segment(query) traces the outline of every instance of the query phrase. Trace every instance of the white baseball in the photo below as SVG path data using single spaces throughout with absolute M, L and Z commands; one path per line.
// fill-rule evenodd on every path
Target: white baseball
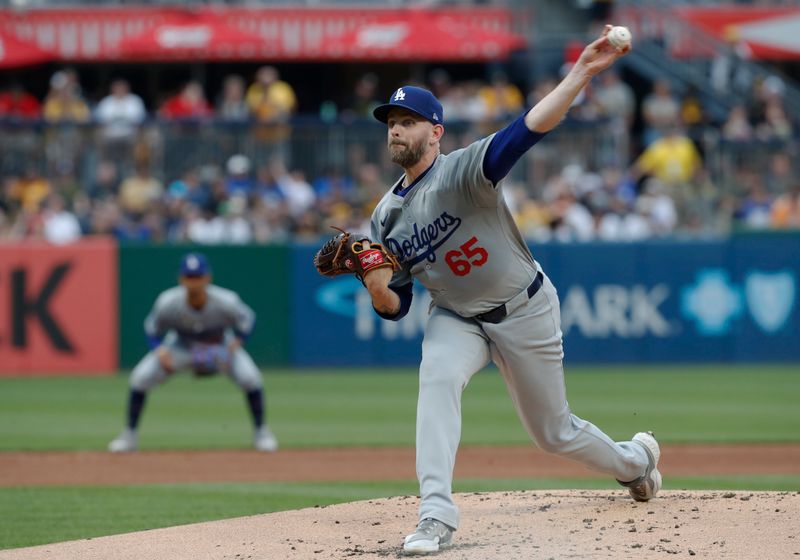
M 623 48 L 630 45 L 632 40 L 632 35 L 628 28 L 623 26 L 613 26 L 609 31 L 607 37 L 610 44 L 617 48 Z

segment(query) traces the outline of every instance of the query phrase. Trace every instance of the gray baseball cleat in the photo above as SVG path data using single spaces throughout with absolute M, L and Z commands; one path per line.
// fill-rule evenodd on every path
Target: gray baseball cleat
M 259 451 L 273 452 L 278 450 L 278 443 L 277 439 L 268 426 L 264 425 L 255 430 L 253 444 L 255 449 Z
M 642 446 L 645 450 L 649 460 L 649 463 L 644 475 L 633 481 L 626 483 L 619 481 L 622 485 L 628 487 L 630 494 L 635 501 L 644 502 L 648 501 L 657 495 L 662 486 L 662 477 L 657 468 L 660 457 L 660 448 L 652 432 L 639 432 L 633 436 L 632 440 Z
M 126 427 L 116 438 L 109 443 L 108 450 L 112 452 L 133 452 L 138 450 L 138 435 L 136 431 Z
M 413 554 L 425 554 L 432 553 L 451 546 L 452 542 L 453 529 L 447 525 L 433 518 L 426 518 L 419 522 L 415 532 L 409 535 L 405 538 L 403 548 L 406 553 Z

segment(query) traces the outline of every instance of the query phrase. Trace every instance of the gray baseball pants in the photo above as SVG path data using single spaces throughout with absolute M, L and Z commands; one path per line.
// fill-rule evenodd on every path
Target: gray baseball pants
M 240 347 L 231 356 L 230 363 L 221 369 L 239 387 L 246 392 L 261 388 L 263 383 L 260 371 L 247 351 Z M 129 381 L 130 387 L 135 390 L 145 392 L 162 383 L 172 375 L 167 373 L 161 366 L 155 352 L 150 351 L 139 361 L 132 371 Z M 171 354 L 175 372 L 191 369 L 191 351 L 189 347 L 177 343 L 165 345 Z
M 555 287 L 545 275 L 543 285 L 533 297 L 498 324 L 482 323 L 470 318 L 464 318 L 448 310 L 434 306 L 425 330 L 420 368 L 416 434 L 416 466 L 421 498 L 419 519 L 434 518 L 454 528 L 459 526 L 459 513 L 452 496 L 453 469 L 461 434 L 461 394 L 472 376 L 492 360 L 499 368 L 523 425 L 539 448 L 585 464 L 589 468 L 602 472 L 624 481 L 634 480 L 644 474 L 649 460 L 643 447 L 631 441 L 615 442 L 595 426 L 571 413 L 565 392 L 560 308 Z

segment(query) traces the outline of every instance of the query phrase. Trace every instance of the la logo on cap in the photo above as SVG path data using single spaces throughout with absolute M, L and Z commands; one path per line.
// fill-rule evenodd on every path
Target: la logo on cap
M 403 100 L 405 99 L 405 93 L 402 88 L 398 88 L 393 99 L 394 101 Z

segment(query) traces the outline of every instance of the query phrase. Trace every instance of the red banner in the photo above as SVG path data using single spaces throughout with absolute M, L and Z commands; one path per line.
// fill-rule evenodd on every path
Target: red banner
M 40 48 L 33 43 L 19 39 L 11 32 L 0 30 L 0 68 L 12 68 L 33 65 L 51 61 L 56 57 L 53 54 Z
M 118 306 L 117 251 L 114 241 L 96 238 L 65 246 L 55 246 L 40 242 L 0 245 L 0 375 L 110 374 L 116 371 L 118 362 Z
M 618 8 L 615 13 L 615 17 L 633 30 L 635 44 L 636 39 L 658 39 L 666 45 L 671 55 L 680 58 L 707 58 L 715 56 L 720 42 L 735 48 L 740 55 L 755 59 L 775 60 L 788 59 L 800 59 L 800 7 L 756 7 L 752 6 L 692 7 L 669 8 L 661 6 L 654 8 L 631 5 Z
M 744 49 L 752 58 L 767 59 L 800 59 L 800 7 L 754 7 L 706 8 L 695 7 L 678 9 L 680 16 L 697 27 L 718 38 Z
M 439 9 L 387 9 L 379 8 L 343 9 L 216 7 L 200 7 L 191 9 L 144 7 L 99 7 L 91 9 L 50 9 L 0 12 L 0 30 L 66 61 L 120 61 L 145 58 L 152 60 L 179 59 L 215 60 L 347 61 L 353 58 L 372 59 L 414 59 L 476 61 L 501 59 L 508 56 L 511 50 L 525 46 L 525 39 L 512 32 L 513 13 L 505 8 L 483 7 Z M 374 44 L 368 42 L 363 49 L 352 35 L 366 26 L 384 26 L 383 31 L 394 29 L 396 41 L 389 47 L 374 49 Z M 421 21 L 441 36 L 428 38 L 422 45 L 398 37 L 399 29 L 405 26 L 404 35 L 409 35 Z M 213 36 L 223 37 L 228 47 L 215 49 Z M 447 54 L 442 56 L 443 46 Z

